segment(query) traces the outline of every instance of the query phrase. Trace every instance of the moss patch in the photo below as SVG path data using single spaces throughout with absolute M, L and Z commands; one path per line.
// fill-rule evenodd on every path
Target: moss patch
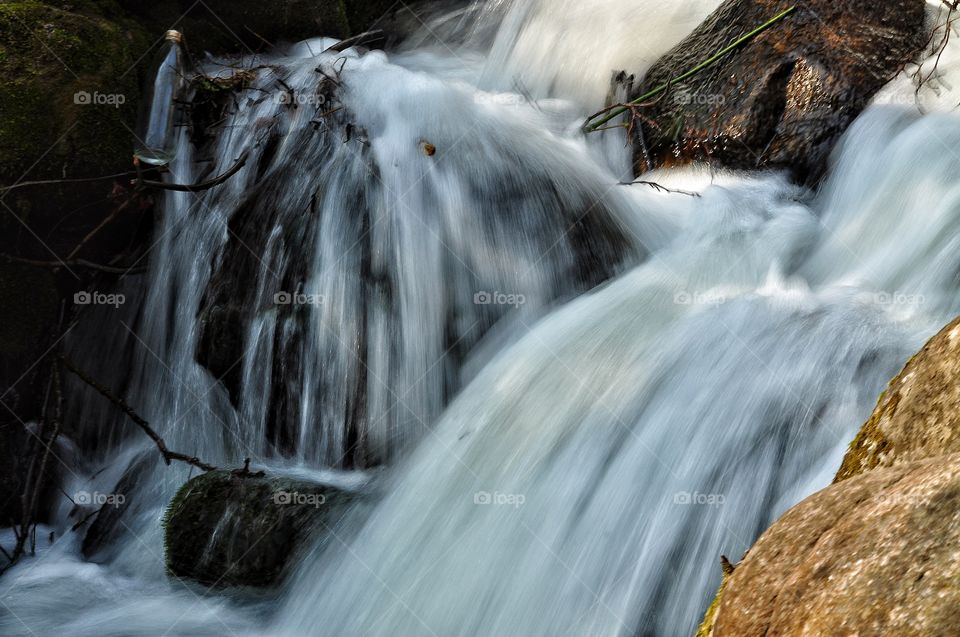
M 725 564 L 723 571 L 723 577 L 719 588 L 713 600 L 704 615 L 704 617 L 696 633 L 696 637 L 711 637 L 713 630 L 713 626 L 717 615 L 724 591 L 733 572 L 732 567 L 727 568 Z
M 23 179 L 34 180 L 89 177 L 120 172 L 129 169 L 140 79 L 136 62 L 151 46 L 144 33 L 131 22 L 107 20 L 92 13 L 103 3 L 59 3 L 65 6 L 82 4 L 86 13 L 75 13 L 43 3 L 31 1 L 0 3 L 0 72 L 5 80 L 0 85 L 0 183 L 11 184 Z M 110 182 L 85 185 L 53 186 L 17 189 L 4 200 L 33 231 L 43 237 L 45 229 L 69 211 L 95 200 L 103 201 L 111 188 Z M 23 226 L 4 213 L 2 229 L 7 232 Z
M 895 412 L 899 399 L 899 394 L 895 393 L 891 387 L 881 395 L 873 414 L 861 428 L 851 443 L 839 469 L 834 479 L 834 483 L 841 481 L 877 467 L 883 455 L 890 452 L 892 445 L 883 434 L 879 426 L 880 421 L 889 414 Z
M 315 526 L 334 526 L 356 496 L 329 486 L 283 478 L 269 477 L 241 477 L 230 471 L 214 471 L 193 478 L 180 489 L 169 505 L 164 520 L 167 569 L 174 575 L 190 578 L 211 586 L 269 586 L 275 584 L 282 575 L 292 554 Z

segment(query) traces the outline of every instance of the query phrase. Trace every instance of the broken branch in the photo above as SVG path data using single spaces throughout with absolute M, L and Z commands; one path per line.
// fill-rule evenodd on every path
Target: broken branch
M 66 368 L 82 381 L 91 387 L 118 407 L 152 439 L 163 457 L 166 464 L 170 465 L 173 460 L 184 462 L 207 472 L 217 470 L 215 466 L 207 464 L 197 458 L 168 449 L 164 441 L 150 426 L 148 422 L 144 419 L 122 398 L 116 395 L 108 388 L 94 380 L 79 369 L 65 356 L 59 357 Z
M 158 181 L 146 180 L 138 180 L 138 184 L 145 187 L 184 192 L 196 192 L 208 190 L 217 186 L 223 183 L 242 169 L 246 163 L 250 153 L 249 149 L 244 151 L 231 168 L 224 173 L 210 180 L 194 184 L 172 184 Z

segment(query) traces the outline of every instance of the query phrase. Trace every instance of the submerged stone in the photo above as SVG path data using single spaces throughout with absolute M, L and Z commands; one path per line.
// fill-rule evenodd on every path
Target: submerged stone
M 164 522 L 167 567 L 174 576 L 190 578 L 212 587 L 244 586 L 263 587 L 276 584 L 291 563 L 291 558 L 314 531 L 337 537 L 335 529 L 356 496 L 332 486 L 299 480 L 227 471 L 214 471 L 195 477 L 183 485 L 168 507 Z

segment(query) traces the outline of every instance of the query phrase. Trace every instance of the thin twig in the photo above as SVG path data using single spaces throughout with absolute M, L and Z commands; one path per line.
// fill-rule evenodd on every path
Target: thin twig
M 213 471 L 218 468 L 205 463 L 196 457 L 189 456 L 175 451 L 169 450 L 163 440 L 150 426 L 148 422 L 144 419 L 122 398 L 117 396 L 108 388 L 94 380 L 78 368 L 65 356 L 59 357 L 66 368 L 84 382 L 113 403 L 119 408 L 152 439 L 163 457 L 166 464 L 170 465 L 172 460 L 177 460 L 194 466 L 206 472 Z
M 375 30 L 367 31 L 343 40 L 327 48 L 322 52 L 342 52 L 351 47 L 361 45 L 365 45 L 385 37 L 382 30 L 377 29 Z
M 8 186 L 0 187 L 0 192 L 8 191 L 20 188 L 32 186 L 63 184 L 102 181 L 136 175 L 136 171 L 127 171 L 127 172 L 97 177 L 83 178 L 59 179 L 28 181 L 21 182 Z
M 273 49 L 274 45 L 262 36 L 245 24 L 244 27 L 246 29 L 253 35 L 266 44 L 269 48 Z
M 31 546 L 31 554 L 35 553 L 36 511 L 39 497 L 43 484 L 43 480 L 51 451 L 51 447 L 55 444 L 61 430 L 62 410 L 62 402 L 61 380 L 58 366 L 54 364 L 52 368 L 54 391 L 54 405 L 53 430 L 48 441 L 44 446 L 44 452 L 34 487 L 29 513 L 34 525 L 33 542 Z
M 636 185 L 646 185 L 651 187 L 660 192 L 665 192 L 675 194 L 680 194 L 698 198 L 702 197 L 700 193 L 668 188 L 658 183 L 652 181 L 638 180 L 631 182 L 626 182 L 618 184 L 623 186 Z
M 105 504 L 89 513 L 71 527 L 71 532 L 76 532 L 80 528 L 89 520 L 93 517 L 100 513 L 106 504 Z
M 12 263 L 19 263 L 38 267 L 54 269 L 59 269 L 65 266 L 82 267 L 110 274 L 126 274 L 141 273 L 147 271 L 147 267 L 125 268 L 121 266 L 111 266 L 99 264 L 82 259 L 78 259 L 58 261 L 48 261 L 31 259 L 13 256 L 6 253 L 0 253 L 0 259 Z

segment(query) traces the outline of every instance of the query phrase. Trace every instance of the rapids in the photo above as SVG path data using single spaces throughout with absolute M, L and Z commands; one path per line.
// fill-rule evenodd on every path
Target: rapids
M 846 134 L 817 193 L 793 185 L 777 174 L 715 173 L 696 167 L 644 176 L 678 192 L 628 184 L 629 152 L 615 132 L 587 141 L 578 129 L 585 115 L 601 107 L 613 68 L 640 73 L 715 7 L 717 1 L 635 2 L 636 10 L 613 20 L 612 0 L 488 0 L 449 14 L 426 15 L 399 51 L 319 53 L 330 42 L 317 38 L 276 55 L 231 61 L 261 71 L 209 151 L 221 170 L 248 150 L 249 165 L 216 191 L 166 196 L 147 275 L 121 284 L 135 304 L 97 310 L 121 327 L 114 341 L 90 346 L 85 324 L 70 336 L 70 354 L 123 392 L 174 449 L 187 450 L 212 463 L 238 465 L 247 457 L 268 470 L 300 472 L 323 482 L 372 485 L 373 506 L 303 555 L 282 589 L 271 594 L 210 590 L 164 576 L 161 519 L 165 504 L 191 472 L 182 466 L 146 465 L 118 531 L 91 560 L 82 559 L 71 503 L 63 502 L 49 529 L 58 538 L 0 578 L 0 635 L 140 636 L 172 635 L 500 636 L 691 635 L 720 580 L 719 555 L 737 559 L 782 511 L 830 481 L 844 450 L 887 382 L 921 343 L 960 311 L 960 161 L 960 118 L 919 112 L 907 77 L 896 80 Z M 73 383 L 70 419 L 84 439 L 60 445 L 66 493 L 110 493 L 124 473 L 154 450 L 103 400 Z M 233 294 L 243 309 L 242 357 L 237 357 L 235 396 L 196 359 L 212 297 L 226 305 Z M 196 182 L 202 164 L 184 135 L 171 180 Z M 950 90 L 931 84 L 920 93 L 925 111 L 944 109 Z M 224 284 L 217 274 L 240 263 L 247 269 Z M 228 75 L 230 68 L 210 61 L 204 72 Z M 318 124 L 318 112 L 339 109 Z

